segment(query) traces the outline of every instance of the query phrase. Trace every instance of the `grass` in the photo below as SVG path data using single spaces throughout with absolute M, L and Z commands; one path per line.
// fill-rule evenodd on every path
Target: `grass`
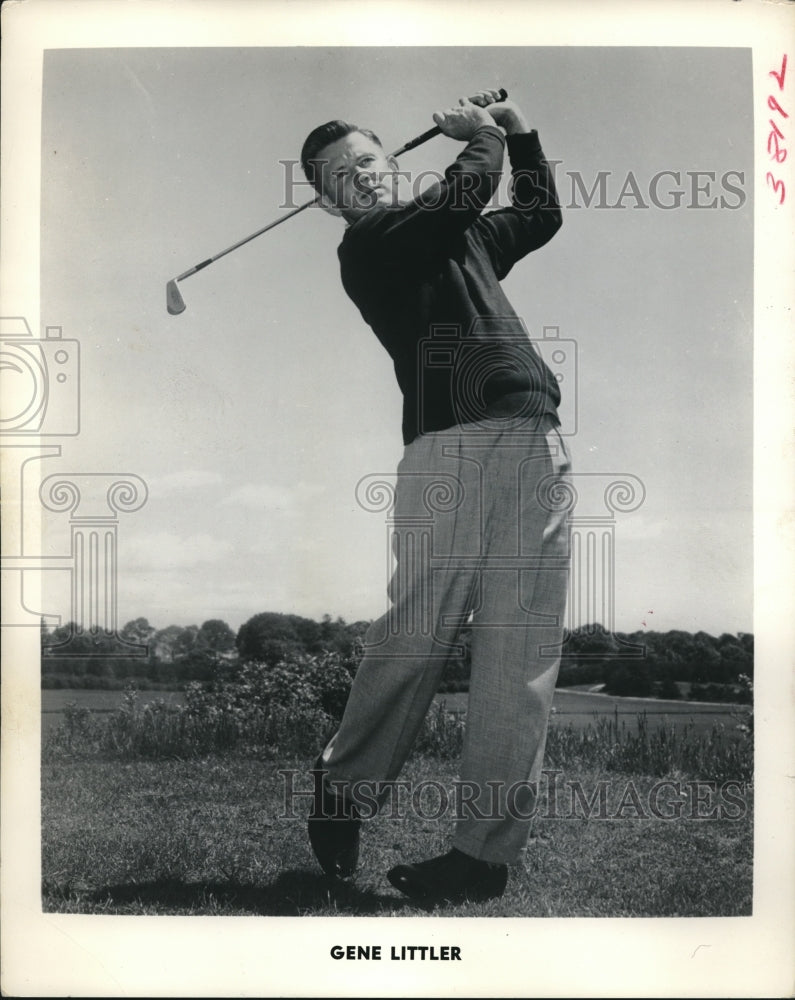
M 683 701 L 677 702 L 598 695 L 566 689 L 560 689 L 555 692 L 551 725 L 556 728 L 571 726 L 578 729 L 587 728 L 603 716 L 615 717 L 616 712 L 627 726 L 634 726 L 639 715 L 644 714 L 649 721 L 688 729 L 691 733 L 710 734 L 716 722 L 723 723 L 728 732 L 749 712 L 749 707 L 724 704 L 706 704 Z M 46 734 L 57 729 L 64 717 L 64 712 L 71 703 L 99 715 L 117 711 L 124 701 L 124 692 L 84 689 L 43 689 L 42 694 L 42 730 Z M 146 704 L 161 701 L 173 706 L 185 704 L 185 692 L 140 689 L 138 693 L 139 703 Z M 450 710 L 466 712 L 468 697 L 467 693 L 448 693 L 437 696 L 437 702 L 444 702 Z
M 118 711 L 101 716 L 75 704 L 65 706 L 61 727 L 44 733 L 44 758 L 107 756 L 128 760 L 142 757 L 156 759 L 200 757 L 211 753 L 260 754 L 266 747 L 273 753 L 308 755 L 324 744 L 336 728 L 333 719 L 319 707 L 297 702 L 289 706 L 228 697 L 226 692 L 210 695 L 199 693 L 185 705 L 171 705 L 161 700 L 145 702 L 136 691 L 129 691 Z M 652 725 L 643 713 L 630 724 L 616 712 L 613 716 L 603 715 L 587 726 L 551 725 L 546 751 L 552 767 L 572 766 L 661 777 L 681 773 L 715 781 L 736 780 L 751 781 L 754 775 L 749 713 L 737 718 L 731 728 L 717 721 L 709 732 L 681 722 Z M 459 759 L 463 748 L 466 716 L 458 710 L 450 711 L 441 699 L 428 714 L 415 747 L 418 752 L 446 759 Z
M 64 706 L 61 726 L 44 734 L 42 778 L 43 906 L 48 912 L 195 915 L 419 915 L 428 912 L 390 888 L 384 873 L 397 862 L 442 854 L 449 846 L 454 822 L 453 809 L 435 819 L 431 803 L 394 820 L 386 811 L 364 824 L 360 871 L 351 882 L 337 882 L 321 875 L 306 838 L 307 799 L 298 800 L 293 817 L 284 816 L 282 767 L 307 772 L 318 746 L 331 734 L 347 674 L 314 660 L 309 668 L 325 672 L 313 681 L 307 670 L 246 668 L 237 683 L 187 691 L 184 705 L 148 702 L 131 690 L 115 712 L 96 714 L 76 704 Z M 643 713 L 630 724 L 615 711 L 583 726 L 554 724 L 550 729 L 546 761 L 559 785 L 554 797 L 543 781 L 526 851 L 512 870 L 507 893 L 501 900 L 439 909 L 444 916 L 698 916 L 745 915 L 751 912 L 752 862 L 752 714 L 701 730 L 687 723 L 652 725 Z M 450 801 L 464 734 L 464 717 L 440 701 L 428 716 L 402 779 L 442 782 Z M 310 788 L 305 773 L 297 787 Z M 577 782 L 585 796 L 574 795 Z
M 43 907 L 48 912 L 121 914 L 323 916 L 346 915 L 415 916 L 429 914 L 394 891 L 383 876 L 398 861 L 432 856 L 448 849 L 453 817 L 431 821 L 414 814 L 396 821 L 382 814 L 364 824 L 359 873 L 348 883 L 325 878 L 312 856 L 305 834 L 305 801 L 296 802 L 294 819 L 281 818 L 283 781 L 276 772 L 280 767 L 309 768 L 309 761 L 212 757 L 180 761 L 54 760 L 45 764 L 42 775 Z M 752 836 L 750 787 L 742 793 L 748 812 L 737 818 L 701 820 L 684 815 L 678 820 L 642 819 L 630 810 L 620 819 L 574 816 L 562 796 L 557 820 L 540 808 L 522 861 L 512 866 L 508 889 L 503 899 L 434 910 L 440 916 L 697 916 L 742 915 L 751 913 Z M 410 761 L 403 776 L 414 781 L 433 779 L 449 783 L 455 776 L 455 763 L 422 756 Z M 606 777 L 601 771 L 569 770 L 559 780 L 580 780 L 589 790 Z M 627 775 L 610 777 L 610 816 L 628 783 Z M 644 801 L 654 779 L 635 776 L 631 781 Z
M 753 758 L 751 744 L 751 731 L 746 724 L 745 736 L 738 732 L 739 724 L 727 729 L 724 723 L 715 723 L 708 733 L 691 727 L 672 724 L 652 725 L 645 714 L 637 716 L 634 727 L 618 717 L 601 716 L 594 724 L 584 728 L 568 727 L 550 727 L 546 751 L 547 760 L 551 766 L 569 766 L 598 767 L 603 773 L 619 772 L 641 774 L 659 778 L 680 774 L 720 782 L 731 780 L 753 781 Z

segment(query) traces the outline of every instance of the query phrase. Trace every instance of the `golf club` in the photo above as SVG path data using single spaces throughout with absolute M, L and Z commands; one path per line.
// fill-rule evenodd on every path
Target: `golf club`
M 233 251 L 312 206 L 318 204 L 319 199 L 315 198 L 292 210 L 211 257 L 190 268 L 167 283 L 166 294 L 168 312 L 172 315 L 177 315 L 185 311 L 186 306 L 177 283 L 201 270 Z M 442 133 L 438 126 L 434 126 L 398 148 L 390 155 L 397 157 Z M 499 91 L 501 101 L 507 100 L 508 94 L 504 88 Z

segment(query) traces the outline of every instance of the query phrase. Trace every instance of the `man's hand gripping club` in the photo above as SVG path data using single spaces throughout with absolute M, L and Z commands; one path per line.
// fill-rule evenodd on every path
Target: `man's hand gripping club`
M 521 110 L 515 102 L 510 100 L 500 100 L 501 95 L 499 90 L 485 90 L 476 94 L 471 98 L 461 98 L 458 105 L 445 111 L 438 111 L 433 114 L 433 120 L 445 136 L 462 141 L 468 141 L 477 129 L 486 125 L 499 125 L 509 134 L 528 131 L 529 127 Z

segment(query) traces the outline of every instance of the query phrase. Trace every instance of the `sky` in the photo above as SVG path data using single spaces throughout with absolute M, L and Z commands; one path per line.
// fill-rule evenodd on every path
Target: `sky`
M 581 483 L 636 476 L 646 494 L 637 510 L 616 515 L 614 621 L 619 630 L 753 631 L 752 506 L 753 122 L 749 49 L 519 47 L 474 48 L 206 48 L 56 49 L 45 52 L 42 102 L 41 321 L 80 341 L 81 425 L 46 472 L 135 473 L 148 484 L 143 508 L 118 518 L 118 621 L 143 616 L 158 628 L 222 618 L 235 628 L 261 610 L 368 620 L 385 611 L 388 565 L 385 515 L 362 510 L 355 486 L 367 474 L 392 474 L 401 455 L 401 401 L 390 360 L 341 288 L 336 252 L 345 224 L 313 208 L 180 283 L 187 311 L 171 317 L 164 306 L 166 281 L 259 228 L 309 196 L 293 163 L 309 130 L 338 116 L 374 129 L 391 149 L 431 126 L 431 113 L 482 87 L 504 86 L 524 110 L 556 168 L 565 224 L 549 245 L 520 262 L 504 285 L 534 339 L 556 326 L 578 368 L 564 383 L 569 448 Z M 401 158 L 402 169 L 443 171 L 460 147 L 442 136 Z M 65 573 L 46 572 L 46 612 L 71 617 Z M 46 516 L 46 548 L 51 554 L 69 549 L 65 515 Z M 606 197 L 587 202 L 573 174 L 591 189 L 603 171 Z M 650 187 L 656 175 L 661 203 L 680 204 L 668 209 L 651 205 Z

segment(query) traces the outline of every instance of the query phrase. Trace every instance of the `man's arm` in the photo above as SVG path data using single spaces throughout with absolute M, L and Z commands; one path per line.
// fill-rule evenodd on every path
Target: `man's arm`
M 512 170 L 512 207 L 482 215 L 478 223 L 478 230 L 493 261 L 498 278 L 506 277 L 515 262 L 548 242 L 562 226 L 562 217 L 552 172 L 544 156 L 536 131 L 530 129 L 522 112 L 513 102 L 507 101 L 488 109 L 495 121 L 506 130 L 508 152 Z
M 458 106 L 447 111 L 434 113 L 434 120 L 444 134 L 468 143 L 456 159 L 447 169 L 442 180 L 430 186 L 411 202 L 397 209 L 374 207 L 355 228 L 362 238 L 377 240 L 379 250 L 392 254 L 415 253 L 420 249 L 431 251 L 467 229 L 481 213 L 493 196 L 499 184 L 503 168 L 505 137 L 492 116 L 484 108 L 462 98 Z

